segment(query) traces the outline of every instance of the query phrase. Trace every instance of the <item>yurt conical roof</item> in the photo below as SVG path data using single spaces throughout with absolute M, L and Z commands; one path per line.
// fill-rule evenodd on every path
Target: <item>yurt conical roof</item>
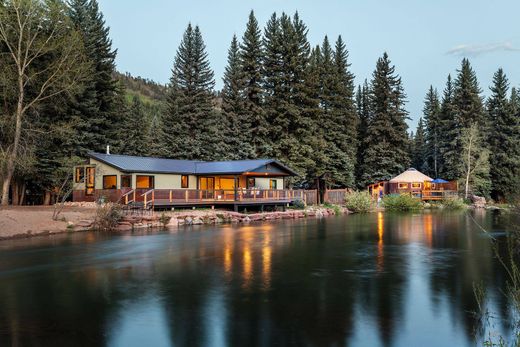
M 400 183 L 417 182 L 432 181 L 433 179 L 417 170 L 413 168 L 409 168 L 409 169 L 397 176 L 393 178 L 388 182 L 393 183 Z

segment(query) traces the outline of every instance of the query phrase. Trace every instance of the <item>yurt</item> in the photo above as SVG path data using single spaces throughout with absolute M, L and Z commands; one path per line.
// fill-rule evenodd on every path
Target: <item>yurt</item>
M 411 193 L 412 195 L 421 196 L 422 190 L 427 190 L 431 188 L 432 178 L 422 173 L 414 168 L 409 168 L 409 169 L 395 177 L 391 179 L 388 183 L 387 189 L 389 194 Z

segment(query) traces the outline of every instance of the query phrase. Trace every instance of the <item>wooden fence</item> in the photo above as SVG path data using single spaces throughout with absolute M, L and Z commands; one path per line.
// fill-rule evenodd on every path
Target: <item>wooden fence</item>
M 351 191 L 352 190 L 346 189 L 334 189 L 330 190 L 327 190 L 324 195 L 324 203 L 328 203 L 340 205 L 344 205 L 345 203 L 345 194 Z

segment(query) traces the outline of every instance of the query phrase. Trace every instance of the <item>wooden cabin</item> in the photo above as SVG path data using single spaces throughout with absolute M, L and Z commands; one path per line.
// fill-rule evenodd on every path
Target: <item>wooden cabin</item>
M 204 162 L 199 161 L 94 153 L 89 153 L 85 164 L 75 167 L 73 197 L 73 201 L 96 201 L 100 199 L 127 204 L 138 204 L 157 207 L 194 206 L 235 205 L 235 209 L 240 205 L 287 205 L 298 199 L 304 199 L 303 191 L 286 189 L 286 179 L 297 174 L 277 160 L 271 159 Z
M 441 200 L 450 197 L 457 196 L 458 192 L 458 185 L 456 181 L 447 181 L 440 179 L 433 179 L 417 170 L 412 167 L 404 172 L 388 181 L 377 182 L 367 187 L 371 195 L 375 198 L 377 198 L 382 195 L 395 194 L 409 194 L 423 200 Z

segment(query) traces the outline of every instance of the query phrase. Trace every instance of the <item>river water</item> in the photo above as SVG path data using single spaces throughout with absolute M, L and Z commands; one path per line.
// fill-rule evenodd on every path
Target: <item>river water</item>
M 508 304 L 501 291 L 505 286 L 505 272 L 494 256 L 490 237 L 502 239 L 510 226 L 508 218 L 489 213 L 437 212 L 412 214 L 379 213 L 245 225 L 197 226 L 150 234 L 138 233 L 119 235 L 83 233 L 0 242 L 0 346 L 371 346 L 466 346 L 481 345 L 482 335 L 488 334 L 474 313 L 478 310 L 473 290 L 474 283 L 481 283 L 486 290 L 488 307 L 498 316 L 490 333 L 508 334 Z

